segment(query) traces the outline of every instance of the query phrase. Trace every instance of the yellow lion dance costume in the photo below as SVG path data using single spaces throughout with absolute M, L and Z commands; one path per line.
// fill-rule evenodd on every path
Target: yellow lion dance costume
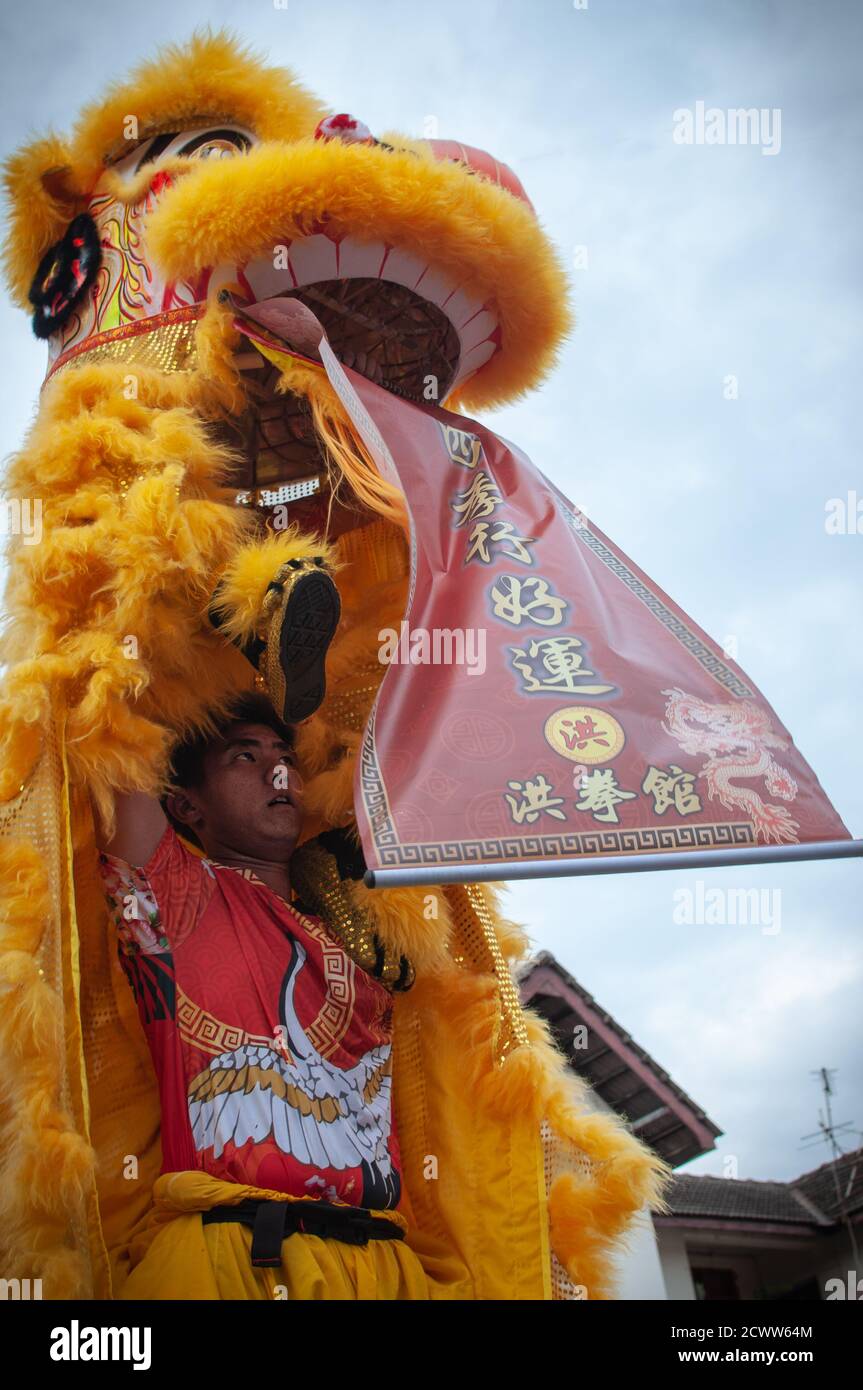
M 0 1238 L 6 1275 L 41 1279 L 44 1298 L 116 1298 L 156 1227 L 197 1209 L 192 1198 L 171 1201 L 160 1184 L 159 1104 L 150 1059 L 112 943 L 96 861 L 93 807 L 110 823 L 117 791 L 163 792 L 170 751 L 178 735 L 204 726 L 255 678 L 236 644 L 254 632 L 267 584 L 286 560 L 324 554 L 337 576 L 343 616 L 328 658 L 326 702 L 296 730 L 308 810 L 303 842 L 333 827 L 353 828 L 353 762 L 381 676 L 377 633 L 403 617 L 408 581 L 407 519 L 400 495 L 379 476 L 325 375 L 294 357 L 255 353 L 235 329 L 230 296 L 293 294 L 316 312 L 343 362 L 405 397 L 473 410 L 515 399 L 542 380 L 569 325 L 563 272 L 516 177 L 490 157 L 452 142 L 373 136 L 349 117 L 331 117 L 290 72 L 266 66 L 225 34 L 204 33 L 162 52 L 84 111 L 68 141 L 52 136 L 26 146 L 5 165 L 11 212 L 4 259 L 9 287 L 49 346 L 50 366 L 37 418 L 7 477 L 6 498 L 42 507 L 42 542 L 10 541 L 0 720 L 0 1055 L 3 1167 L 0 1185 Z M 614 1119 L 594 1112 L 542 1019 L 520 1008 L 510 966 L 527 950 L 524 930 L 501 916 L 498 890 L 485 884 L 439 888 L 437 919 L 427 920 L 425 889 L 372 890 L 348 878 L 339 899 L 416 969 L 414 988 L 395 997 L 394 1108 L 403 1159 L 402 1216 L 435 1298 L 488 1299 L 613 1296 L 613 1254 L 637 1210 L 659 1202 L 666 1169 Z M 206 616 L 217 580 L 228 620 L 220 633 Z M 197 1287 L 190 1262 L 185 1296 L 214 1296 Z M 293 513 L 289 529 L 272 524 L 284 505 Z

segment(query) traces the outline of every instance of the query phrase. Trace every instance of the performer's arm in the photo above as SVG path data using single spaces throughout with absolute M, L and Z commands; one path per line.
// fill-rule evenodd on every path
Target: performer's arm
M 158 799 L 137 791 L 116 796 L 116 823 L 113 836 L 107 838 L 97 816 L 96 821 L 96 838 L 99 849 L 132 865 L 142 866 L 148 863 L 164 834 L 168 822 Z

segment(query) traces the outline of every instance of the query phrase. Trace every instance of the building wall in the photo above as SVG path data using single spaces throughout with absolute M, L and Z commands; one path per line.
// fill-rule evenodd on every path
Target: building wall
M 692 1269 L 727 1269 L 735 1272 L 740 1300 L 749 1301 L 779 1297 L 815 1279 L 821 1299 L 827 1299 L 827 1279 L 836 1278 L 842 1281 L 842 1296 L 848 1300 L 848 1275 L 855 1264 L 846 1230 L 788 1241 L 755 1233 L 660 1227 L 656 1233 L 659 1254 L 668 1298 L 672 1300 L 694 1299 L 696 1295 L 692 1275 Z M 856 1279 L 852 1274 L 851 1290 L 856 1293 Z M 863 1279 L 863 1267 L 855 1277 Z M 857 1301 L 863 1301 L 862 1288 Z
M 696 1296 L 686 1246 L 685 1233 L 681 1230 L 665 1228 L 656 1233 L 658 1254 L 665 1287 L 665 1297 L 670 1301 L 694 1301 Z
M 634 1220 L 627 1237 L 619 1242 L 614 1261 L 617 1277 L 617 1300 L 622 1301 L 645 1301 L 666 1300 L 665 1283 L 657 1245 L 656 1233 L 649 1210 L 645 1208 Z M 595 1111 L 611 1115 L 616 1114 L 595 1091 L 588 1087 L 584 1099 Z
M 820 1236 L 812 1240 L 806 1249 L 784 1252 L 768 1251 L 759 1257 L 759 1265 L 765 1286 L 771 1294 L 785 1292 L 813 1277 L 817 1282 L 821 1299 L 827 1299 L 827 1279 L 841 1279 L 846 1299 L 848 1295 L 848 1275 L 855 1263 L 847 1230 L 843 1228 L 834 1234 Z M 857 1278 L 863 1278 L 863 1268 L 859 1268 Z M 857 1280 L 852 1276 L 852 1289 Z
M 856 1301 L 863 1301 L 863 1287 L 860 1283 L 863 1279 L 863 1225 L 858 1220 L 856 1228 L 857 1259 L 854 1255 L 847 1228 L 843 1228 L 825 1244 L 817 1265 L 816 1272 L 823 1300 L 828 1297 L 826 1286 L 828 1279 L 839 1278 L 844 1286 L 844 1299 L 851 1297 Z M 831 1298 L 836 1298 L 836 1292 L 831 1289 Z
M 625 1244 L 621 1243 L 615 1262 L 618 1273 L 618 1287 L 617 1298 L 621 1301 L 654 1301 L 667 1299 L 666 1286 L 654 1228 L 649 1211 L 645 1208 L 637 1217 Z
M 687 1254 L 690 1271 L 694 1269 L 717 1269 L 734 1271 L 740 1300 L 749 1301 L 762 1297 L 765 1285 L 761 1252 L 740 1252 L 732 1250 L 718 1249 L 712 1252 L 706 1252 L 696 1234 L 689 1239 Z

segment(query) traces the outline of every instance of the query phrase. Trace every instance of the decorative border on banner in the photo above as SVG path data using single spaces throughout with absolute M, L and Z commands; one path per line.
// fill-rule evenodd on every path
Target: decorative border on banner
M 529 837 L 511 837 L 391 846 L 380 851 L 380 868 L 415 867 L 423 865 L 481 864 L 500 863 L 632 853 L 668 852 L 755 846 L 756 838 L 751 822 L 721 822 L 696 825 L 643 827 L 613 830 L 601 830 Z
M 567 517 L 572 531 L 603 564 L 620 579 L 690 654 L 715 680 L 732 694 L 741 698 L 754 698 L 756 693 L 719 658 L 698 634 L 694 633 L 677 615 L 672 612 L 644 581 L 637 577 L 617 554 L 591 531 L 585 522 L 579 522 L 572 511 L 560 503 L 561 509 Z
M 397 846 L 398 842 L 387 794 L 377 758 L 374 734 L 376 716 L 380 693 L 379 687 L 367 724 L 360 753 L 360 782 L 363 806 L 367 817 L 374 845 L 378 851 Z

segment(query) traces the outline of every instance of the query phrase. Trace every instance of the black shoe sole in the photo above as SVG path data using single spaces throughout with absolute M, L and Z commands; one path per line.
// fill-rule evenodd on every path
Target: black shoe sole
M 329 575 L 321 571 L 311 571 L 297 580 L 290 594 L 282 621 L 279 644 L 280 661 L 286 684 L 286 700 L 282 717 L 287 724 L 297 723 L 311 716 L 322 704 L 326 691 L 325 666 L 327 652 L 339 622 L 341 603 L 337 587 Z

